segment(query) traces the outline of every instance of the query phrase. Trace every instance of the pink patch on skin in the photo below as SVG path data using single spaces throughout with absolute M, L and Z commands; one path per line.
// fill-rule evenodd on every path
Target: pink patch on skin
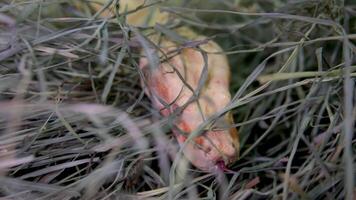
M 195 143 L 199 145 L 203 145 L 204 141 L 204 138 L 202 137 L 198 137 L 194 139 Z
M 176 104 L 171 105 L 169 108 L 162 108 L 160 111 L 160 113 L 164 116 L 168 116 L 174 112 L 178 107 Z
M 187 138 L 184 136 L 178 133 L 175 134 L 177 139 L 180 143 L 184 143 L 185 142 Z
M 173 112 L 178 108 L 180 107 L 176 104 L 173 104 L 172 106 L 172 110 Z
M 169 116 L 170 115 L 170 111 L 166 108 L 163 109 L 159 112 L 164 116 Z
M 163 99 L 166 100 L 168 100 L 169 95 L 168 93 L 168 89 L 163 85 L 165 84 L 159 84 L 161 83 L 157 81 L 155 84 L 156 93 Z
M 190 133 L 191 131 L 191 129 L 188 124 L 183 121 L 181 121 L 178 125 L 179 128 L 183 131 L 187 133 Z

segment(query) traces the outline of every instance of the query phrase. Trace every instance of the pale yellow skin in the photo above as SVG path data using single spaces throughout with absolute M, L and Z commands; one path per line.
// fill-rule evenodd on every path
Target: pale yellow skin
M 126 21 L 129 25 L 136 26 L 153 26 L 156 22 L 163 23 L 168 19 L 168 13 L 161 12 L 157 6 L 150 6 L 143 8 L 139 8 L 144 5 L 149 5 L 158 1 L 154 0 L 120 0 L 120 6 L 119 13 L 128 13 L 126 16 Z M 85 6 L 89 6 L 96 11 L 99 11 L 109 0 L 91 0 L 90 3 L 84 4 L 84 1 L 74 0 L 76 7 L 83 10 Z M 107 18 L 115 16 L 115 12 L 114 5 L 112 5 L 107 9 L 101 13 L 101 17 L 107 17 Z M 135 11 L 133 10 L 139 9 L 137 11 L 130 13 L 130 11 Z
M 227 59 L 225 55 L 208 53 L 208 79 L 203 88 L 198 99 L 201 110 L 199 108 L 197 102 L 193 102 L 186 107 L 175 122 L 176 126 L 173 131 L 180 145 L 186 142 L 188 143 L 183 151 L 185 156 L 190 160 L 193 165 L 202 170 L 207 171 L 211 171 L 217 169 L 217 162 L 223 162 L 227 165 L 233 162 L 237 159 L 239 150 L 239 140 L 236 128 L 231 128 L 233 121 L 231 114 L 227 113 L 219 122 L 219 124 L 229 128 L 217 131 L 210 130 L 195 138 L 192 141 L 186 141 L 186 136 L 182 132 L 189 134 L 196 129 L 208 118 L 225 107 L 231 101 L 231 96 L 229 91 L 230 71 Z M 179 45 L 165 38 L 159 38 L 156 34 L 149 37 L 152 42 L 159 46 L 165 55 L 169 57 L 176 55 L 167 61 L 163 62 L 153 70 L 149 70 L 149 65 L 148 60 L 144 57 L 140 59 L 140 68 L 144 72 L 146 81 L 143 86 L 147 95 L 151 98 L 154 107 L 161 111 L 162 115 L 167 116 L 171 114 L 175 108 L 184 106 L 194 93 L 184 83 L 179 77 L 177 72 L 182 75 L 185 81 L 193 90 L 197 89 L 198 83 L 201 76 L 204 64 L 204 60 L 201 53 L 197 49 L 191 48 L 185 48 L 177 55 L 170 53 L 180 47 Z M 167 21 L 168 17 L 167 13 L 160 12 L 156 6 L 152 6 L 128 15 L 126 19 L 128 24 L 134 26 L 152 26 L 158 22 L 163 24 Z M 145 0 L 120 0 L 120 12 L 135 10 L 139 6 L 143 4 Z M 178 34 L 193 41 L 206 39 L 204 37 L 198 36 L 188 28 L 181 28 L 176 30 Z M 222 52 L 221 48 L 212 41 L 207 42 L 209 43 L 200 46 L 201 49 L 207 52 Z M 105 4 L 106 0 L 96 0 L 97 4 L 90 4 L 94 9 L 98 10 Z M 105 12 L 100 16 L 105 17 L 114 16 L 114 12 L 111 10 Z M 171 105 L 167 110 L 159 99 Z M 150 4 L 155 1 L 146 0 L 146 3 Z M 162 51 L 158 54 L 163 58 Z

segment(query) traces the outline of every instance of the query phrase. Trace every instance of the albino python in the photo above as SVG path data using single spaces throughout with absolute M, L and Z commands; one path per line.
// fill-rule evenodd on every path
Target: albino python
M 143 84 L 146 93 L 150 98 L 154 107 L 159 110 L 163 116 L 168 116 L 178 108 L 184 108 L 175 122 L 175 126 L 172 131 L 181 146 L 184 142 L 188 143 L 183 151 L 186 158 L 196 167 L 205 171 L 211 171 L 217 169 L 226 169 L 225 166 L 230 164 L 237 160 L 239 151 L 239 141 L 237 129 L 232 127 L 233 121 L 232 115 L 228 112 L 219 120 L 219 124 L 224 126 L 226 129 L 212 130 L 207 130 L 202 134 L 194 138 L 192 141 L 186 141 L 187 135 L 198 128 L 205 120 L 225 107 L 231 101 L 231 95 L 229 91 L 230 73 L 230 69 L 226 56 L 221 54 L 214 54 L 210 52 L 221 52 L 219 45 L 214 42 L 196 34 L 188 28 L 184 27 L 173 30 L 179 35 L 187 39 L 194 41 L 200 41 L 207 40 L 204 44 L 199 45 L 200 50 L 192 47 L 182 48 L 175 42 L 170 40 L 166 37 L 150 36 L 150 40 L 161 49 L 158 55 L 162 58 L 169 58 L 162 61 L 157 67 L 150 67 L 146 56 L 142 56 L 139 65 L 145 76 L 145 84 Z M 156 6 L 151 6 L 134 12 L 126 16 L 127 25 L 136 26 L 146 25 L 151 26 L 158 22 L 163 23 L 167 21 L 168 14 L 160 11 Z M 202 75 L 205 64 L 201 50 L 207 52 L 207 79 L 200 92 L 197 100 L 185 105 L 192 96 L 193 92 L 197 90 L 199 81 Z M 145 0 L 120 0 L 120 13 L 131 11 L 144 4 Z M 86 4 L 98 11 L 106 0 L 97 0 L 98 3 Z M 109 10 L 102 14 L 103 17 L 113 16 L 115 14 Z

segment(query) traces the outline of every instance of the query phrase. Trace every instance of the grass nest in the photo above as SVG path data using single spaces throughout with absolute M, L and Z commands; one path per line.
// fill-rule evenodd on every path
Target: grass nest
M 0 196 L 9 199 L 199 199 L 351 199 L 356 197 L 355 182 L 356 145 L 354 124 L 356 112 L 355 106 L 356 46 L 356 6 L 349 1 L 333 0 L 322 0 L 308 1 L 302 0 L 234 1 L 230 0 L 210 1 L 197 0 L 189 1 L 157 1 L 160 9 L 170 13 L 177 23 L 150 27 L 133 27 L 125 24 L 125 13 L 119 13 L 113 18 L 101 18 L 99 14 L 89 8 L 80 11 L 74 4 L 78 2 L 69 0 L 1 0 L 0 5 Z M 192 167 L 173 169 L 172 163 L 179 148 L 170 131 L 170 120 L 161 117 L 153 108 L 141 88 L 138 61 L 142 44 L 137 36 L 140 32 L 169 30 L 176 25 L 187 26 L 219 43 L 229 57 L 232 73 L 231 91 L 233 98 L 229 108 L 233 114 L 241 137 L 241 157 L 229 168 L 234 172 L 218 176 L 200 171 Z

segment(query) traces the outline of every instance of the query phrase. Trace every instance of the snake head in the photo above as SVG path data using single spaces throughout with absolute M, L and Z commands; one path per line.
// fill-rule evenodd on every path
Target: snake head
M 176 131 L 174 132 L 179 143 L 182 147 L 184 146 L 183 152 L 186 158 L 196 167 L 204 171 L 212 172 L 218 169 L 224 171 L 227 166 L 231 164 L 238 159 L 239 146 L 238 139 L 238 134 L 236 128 L 230 128 L 226 130 L 215 130 L 206 131 L 189 141 L 187 139 L 184 135 Z M 179 126 L 183 129 L 187 129 L 188 123 L 180 123 Z

